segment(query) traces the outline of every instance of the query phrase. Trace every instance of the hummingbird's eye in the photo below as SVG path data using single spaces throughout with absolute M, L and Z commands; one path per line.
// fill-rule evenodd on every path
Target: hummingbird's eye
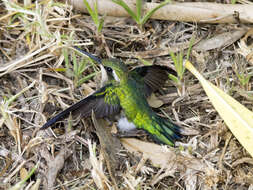
M 112 72 L 112 68 L 108 67 L 105 67 L 106 71 L 108 72 Z

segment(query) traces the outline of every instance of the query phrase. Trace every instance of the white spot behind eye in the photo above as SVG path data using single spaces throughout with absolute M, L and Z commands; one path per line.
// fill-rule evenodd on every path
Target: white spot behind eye
M 101 79 L 101 84 L 100 84 L 102 88 L 108 80 L 108 76 L 106 71 L 103 65 L 100 65 L 101 71 L 101 76 L 102 74 Z
M 115 71 L 113 69 L 113 76 L 115 80 L 119 82 L 120 80 Z

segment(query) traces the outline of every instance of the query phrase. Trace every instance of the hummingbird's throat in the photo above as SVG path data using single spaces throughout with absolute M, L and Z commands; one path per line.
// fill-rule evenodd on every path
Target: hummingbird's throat
M 101 76 L 102 74 L 101 78 L 101 82 L 100 86 L 103 87 L 108 81 L 109 80 L 108 75 L 103 65 L 100 65 L 101 71 Z

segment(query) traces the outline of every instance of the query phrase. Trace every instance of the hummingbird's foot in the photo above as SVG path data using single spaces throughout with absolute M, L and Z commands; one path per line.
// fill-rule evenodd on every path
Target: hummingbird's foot
M 131 129 L 133 130 L 123 132 L 119 132 L 115 134 L 112 135 L 117 137 L 124 138 L 135 137 L 146 136 L 147 134 L 145 131 L 137 129 Z

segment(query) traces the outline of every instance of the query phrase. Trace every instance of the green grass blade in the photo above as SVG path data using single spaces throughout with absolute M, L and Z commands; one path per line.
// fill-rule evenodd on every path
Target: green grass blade
M 75 78 L 78 73 L 78 63 L 77 62 L 75 52 L 72 57 L 73 59 L 73 65 L 74 77 L 75 75 Z
M 140 57 L 138 57 L 138 61 L 139 59 L 141 63 L 147 66 L 153 65 L 151 63 Z
M 98 18 L 98 14 L 97 16 L 96 11 L 92 10 L 92 9 L 87 1 L 88 0 L 83 0 L 84 3 L 87 9 L 87 10 L 92 18 L 92 19 L 96 26 L 98 26 L 99 23 Z M 95 10 L 96 3 L 94 4 L 94 8 Z
M 112 0 L 113 2 L 119 5 L 124 8 L 133 19 L 138 23 L 139 23 L 140 19 L 139 21 L 137 16 L 130 8 L 123 0 Z
M 94 5 L 94 18 L 96 21 L 97 22 L 94 21 L 97 27 L 97 29 L 100 23 L 100 21 L 98 15 L 97 2 L 97 0 L 95 0 Z
M 68 53 L 66 49 L 63 49 L 63 51 L 64 59 L 67 70 L 70 70 L 69 61 Z
M 104 22 L 104 18 L 101 18 L 99 22 L 98 28 L 97 29 L 99 33 L 100 33 L 103 27 Z
M 142 6 L 143 0 L 136 0 L 136 16 L 138 20 L 141 20 L 142 12 Z
M 140 22 L 141 25 L 145 24 L 148 19 L 153 15 L 153 13 L 162 7 L 166 5 L 172 1 L 169 0 L 168 0 L 164 1 L 164 2 L 160 4 L 156 7 L 148 12 L 141 20 L 141 24 Z
M 7 190 L 15 190 L 24 189 L 22 188 L 24 184 L 34 173 L 38 167 L 39 163 L 37 163 L 28 174 L 23 180 L 17 183 L 12 187 Z
M 179 81 L 177 77 L 171 74 L 169 74 L 169 78 L 176 83 L 179 83 Z
M 87 59 L 83 60 L 85 61 L 80 62 L 79 67 L 79 75 L 81 75 L 84 71 L 86 69 L 86 65 L 87 65 L 85 60 Z
M 180 80 L 182 80 L 184 72 L 185 72 L 185 68 L 183 64 L 183 54 L 184 53 L 180 52 L 179 57 L 179 66 Z
M 177 61 L 178 62 L 174 52 L 170 52 L 170 55 L 174 64 L 176 65 Z
M 83 78 L 78 81 L 76 86 L 78 87 L 79 86 L 84 83 L 84 82 L 88 80 L 94 76 L 98 75 L 97 74 L 97 72 L 93 72 L 95 73 L 92 73 L 87 76 Z
M 193 45 L 195 40 L 195 36 L 192 36 L 191 41 L 190 39 L 189 47 L 187 53 L 186 59 L 188 60 L 191 52 L 192 48 Z
M 171 57 L 173 62 L 174 62 L 176 73 L 177 71 L 178 79 L 181 80 L 182 80 L 184 72 L 185 72 L 185 68 L 183 64 L 183 52 L 180 51 L 179 53 L 175 54 L 174 52 L 170 52 Z

